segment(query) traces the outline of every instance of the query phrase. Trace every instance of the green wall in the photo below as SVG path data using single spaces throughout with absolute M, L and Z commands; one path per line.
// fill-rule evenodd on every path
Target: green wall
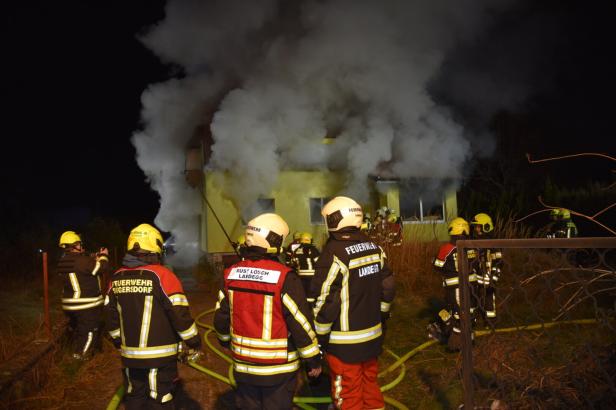
M 275 212 L 285 219 L 290 229 L 290 237 L 294 231 L 309 232 L 313 235 L 315 244 L 320 247 L 326 238 L 326 231 L 323 224 L 313 225 L 310 222 L 309 198 L 323 198 L 335 196 L 342 189 L 342 180 L 338 174 L 329 172 L 307 171 L 284 171 L 279 174 L 278 181 L 272 192 L 271 198 L 275 200 Z M 220 180 L 213 172 L 206 172 L 205 177 L 205 194 L 233 241 L 244 232 L 239 212 L 231 200 L 223 198 L 221 191 L 215 182 Z M 202 234 L 201 247 L 204 252 L 212 253 L 233 251 L 211 211 L 204 202 L 205 223 L 202 227 Z
M 278 181 L 270 197 L 275 199 L 275 211 L 289 223 L 290 237 L 294 231 L 310 232 L 313 236 L 316 246 L 321 247 L 328 235 L 323 224 L 313 225 L 310 222 L 309 198 L 324 198 L 336 196 L 343 188 L 343 179 L 338 173 L 315 171 L 284 171 L 279 174 Z M 206 196 L 232 240 L 236 240 L 244 231 L 238 210 L 230 199 L 224 197 L 217 183 L 224 180 L 224 175 L 206 171 L 204 183 Z M 213 214 L 203 201 L 203 214 L 201 230 L 201 250 L 210 253 L 234 252 Z M 447 223 L 408 223 L 404 223 L 404 237 L 408 240 L 420 240 L 424 241 L 435 240 L 444 241 L 448 240 Z M 379 192 L 372 197 L 373 204 L 362 204 L 365 210 L 370 212 L 373 218 L 376 207 L 385 206 L 399 211 L 399 193 L 397 183 L 392 181 L 380 186 Z M 445 204 L 446 222 L 457 216 L 456 191 L 450 191 L 445 194 Z

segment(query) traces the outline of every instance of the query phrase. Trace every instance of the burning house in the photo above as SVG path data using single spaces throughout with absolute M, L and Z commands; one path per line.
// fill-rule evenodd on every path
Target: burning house
M 213 254 L 233 253 L 233 249 L 229 240 L 234 241 L 243 233 L 248 220 L 260 213 L 273 212 L 281 215 L 289 224 L 291 231 L 309 232 L 313 237 L 316 245 L 320 247 L 328 236 L 320 210 L 329 199 L 344 192 L 346 175 L 342 172 L 329 170 L 282 170 L 269 195 L 263 196 L 243 208 L 225 193 L 224 186 L 235 176 L 210 169 L 203 163 L 209 156 L 208 137 L 201 140 L 202 146 L 187 151 L 186 181 L 201 192 L 201 214 L 199 232 L 199 247 L 202 252 Z M 402 180 L 384 175 L 374 175 L 367 179 L 368 197 L 362 204 L 366 213 L 374 216 L 379 208 L 386 207 L 396 213 L 402 221 L 404 240 L 428 241 L 432 240 L 447 241 L 447 221 L 457 215 L 456 191 L 438 181 L 422 180 Z M 325 144 L 332 144 L 336 141 L 329 141 Z
M 152 85 L 142 94 L 142 127 L 133 137 L 138 162 L 153 189 L 160 194 L 160 208 L 154 224 L 177 237 L 178 242 L 189 243 L 194 251 L 184 259 L 193 262 L 200 252 L 221 253 L 232 251 L 221 224 L 232 241 L 238 238 L 245 222 L 258 212 L 275 211 L 287 219 L 292 231 L 309 231 L 319 245 L 326 236 L 318 210 L 333 195 L 353 196 L 374 218 L 376 209 L 382 206 L 395 210 L 402 220 L 405 239 L 446 240 L 446 222 L 457 215 L 456 191 L 475 148 L 471 141 L 485 136 L 466 129 L 447 103 L 470 95 L 442 78 L 446 60 L 464 40 L 472 39 L 488 20 L 483 17 L 504 5 L 491 1 L 470 2 L 463 7 L 448 7 L 436 3 L 348 1 L 314 2 L 282 2 L 266 0 L 257 2 L 195 2 L 169 1 L 163 19 L 140 38 L 170 69 L 174 76 L 167 81 Z M 446 84 L 447 98 L 435 98 L 433 85 Z M 489 155 L 490 143 L 480 143 L 484 155 Z M 184 173 L 192 183 L 193 189 L 185 182 Z M 332 136 L 325 145 L 322 136 Z

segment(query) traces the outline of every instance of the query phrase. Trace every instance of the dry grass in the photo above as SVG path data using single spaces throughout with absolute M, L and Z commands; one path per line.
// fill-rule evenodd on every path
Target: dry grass
M 513 335 L 493 335 L 480 342 L 474 351 L 475 373 L 479 382 L 476 392 L 477 402 L 487 403 L 496 398 L 503 399 L 516 409 L 602 408 L 614 408 L 616 401 L 606 382 L 606 376 L 613 380 L 616 376 L 616 345 L 604 337 L 596 336 L 587 338 L 587 344 L 583 346 L 573 342 L 578 332 L 573 329 L 562 329 L 540 334 L 530 332 Z
M 392 246 L 384 248 L 388 258 L 388 265 L 396 275 L 396 282 L 398 287 L 405 292 L 409 292 L 415 295 L 441 294 L 441 276 L 434 272 L 432 262 L 434 257 L 437 255 L 440 244 L 435 241 L 430 242 L 406 241 L 399 246 Z
M 117 386 L 121 381 L 120 361 L 114 352 L 114 348 L 108 342 L 103 345 L 103 354 L 97 354 L 89 361 L 84 363 L 71 361 L 70 356 L 62 349 L 58 349 L 52 357 L 51 363 L 46 370 L 47 380 L 36 393 L 26 399 L 28 404 L 24 403 L 22 408 L 35 409 L 66 409 L 103 408 Z M 20 402 L 13 402 L 14 406 Z

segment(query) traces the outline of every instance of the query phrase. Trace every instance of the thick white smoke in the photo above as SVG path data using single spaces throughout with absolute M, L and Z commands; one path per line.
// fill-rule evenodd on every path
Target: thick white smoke
M 142 119 L 145 125 L 143 130 L 134 134 L 132 140 L 137 152 L 137 162 L 146 175 L 152 187 L 160 196 L 160 209 L 154 222 L 156 226 L 165 231 L 171 232 L 175 238 L 178 253 L 173 256 L 177 265 L 187 265 L 193 263 L 198 255 L 197 239 L 199 230 L 198 217 L 201 209 L 199 192 L 190 188 L 185 180 L 185 146 L 202 119 L 204 102 L 216 87 L 217 80 L 210 76 L 197 76 L 182 80 L 171 80 L 165 83 L 152 85 L 142 94 Z
M 336 169 L 347 173 L 347 193 L 361 201 L 367 198 L 367 177 L 380 171 L 401 177 L 459 178 L 463 165 L 470 155 L 470 146 L 462 126 L 453 119 L 447 108 L 437 104 L 428 92 L 428 85 L 440 71 L 443 61 L 455 46 L 476 36 L 489 20 L 490 15 L 505 8 L 511 0 L 434 0 L 429 2 L 404 0 L 258 1 L 229 0 L 225 1 L 169 1 L 165 18 L 142 39 L 165 62 L 181 65 L 186 77 L 153 86 L 143 95 L 143 118 L 145 129 L 133 136 L 140 164 L 161 196 L 161 206 L 156 223 L 185 241 L 196 241 L 196 216 L 200 210 L 198 192 L 190 190 L 183 180 L 184 150 L 196 127 L 204 122 L 213 98 L 219 98 L 210 127 L 214 141 L 211 160 L 207 167 L 228 172 L 234 177 L 226 180 L 225 192 L 244 210 L 259 197 L 268 195 L 280 171 L 286 169 Z M 327 135 L 336 139 L 333 145 L 323 145 L 320 140 Z

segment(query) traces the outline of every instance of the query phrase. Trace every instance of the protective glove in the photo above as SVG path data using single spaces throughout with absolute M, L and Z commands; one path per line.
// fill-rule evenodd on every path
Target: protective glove
M 304 361 L 306 372 L 309 378 L 313 380 L 318 378 L 321 374 L 322 368 L 321 361 L 322 363 L 322 355 L 320 354 Z

